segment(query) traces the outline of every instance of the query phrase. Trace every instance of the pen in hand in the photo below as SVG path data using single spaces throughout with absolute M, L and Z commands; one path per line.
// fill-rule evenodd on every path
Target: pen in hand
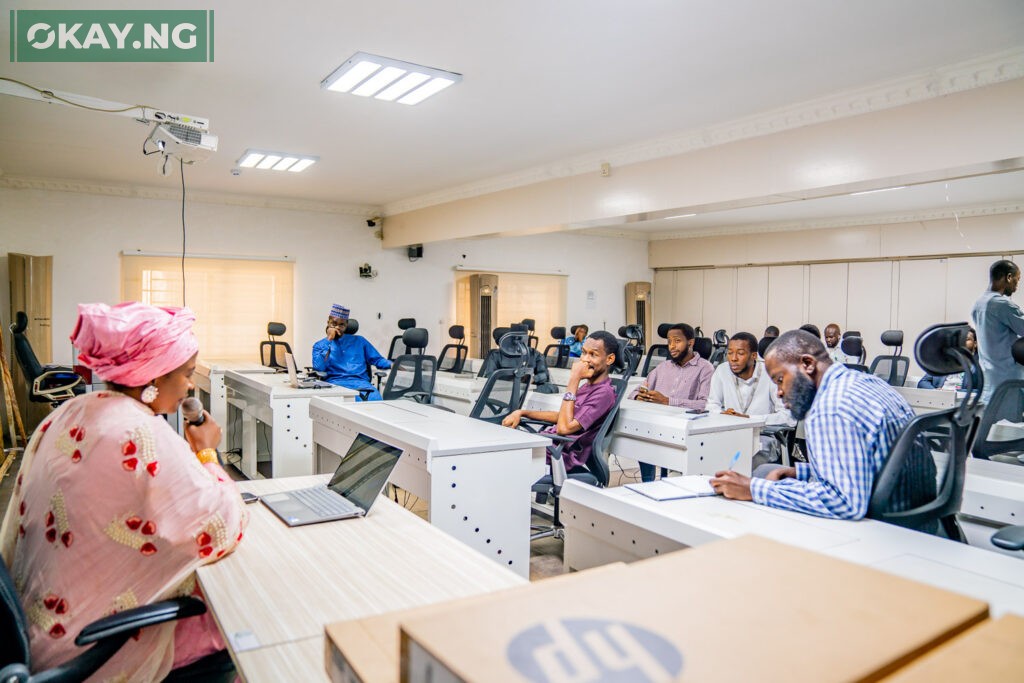
M 727 470 L 732 471 L 739 458 L 741 454 L 741 451 L 737 451 L 732 457 Z

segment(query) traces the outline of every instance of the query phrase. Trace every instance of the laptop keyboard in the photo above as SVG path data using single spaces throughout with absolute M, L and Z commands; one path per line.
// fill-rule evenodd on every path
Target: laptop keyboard
M 330 516 L 358 511 L 358 508 L 340 495 L 331 491 L 325 487 L 315 487 L 306 489 L 295 490 L 290 493 L 294 498 L 304 504 L 320 516 Z

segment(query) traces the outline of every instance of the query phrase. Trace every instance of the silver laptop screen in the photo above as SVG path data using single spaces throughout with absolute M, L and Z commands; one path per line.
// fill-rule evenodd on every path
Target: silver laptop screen
M 402 453 L 402 450 L 363 434 L 358 434 L 327 487 L 367 512 L 382 490 L 390 474 Z

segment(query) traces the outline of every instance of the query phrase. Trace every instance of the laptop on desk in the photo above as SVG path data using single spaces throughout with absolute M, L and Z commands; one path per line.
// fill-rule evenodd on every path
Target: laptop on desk
M 330 383 L 315 379 L 299 379 L 295 360 L 293 354 L 287 353 L 285 354 L 287 370 L 289 377 L 289 383 L 292 388 L 303 389 L 319 389 L 332 388 L 336 386 Z
M 401 449 L 360 433 L 356 437 L 330 481 L 327 485 L 265 495 L 261 497 L 260 501 L 290 527 L 362 516 L 366 515 L 384 488 L 391 473 L 402 455 Z

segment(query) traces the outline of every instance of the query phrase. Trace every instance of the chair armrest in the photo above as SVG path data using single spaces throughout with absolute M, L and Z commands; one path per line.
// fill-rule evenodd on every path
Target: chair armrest
M 126 633 L 130 634 L 141 628 L 174 620 L 200 615 L 206 612 L 206 605 L 199 599 L 192 597 L 182 597 L 162 601 L 127 610 L 96 620 L 84 628 L 74 641 L 76 645 L 83 646 Z
M 991 538 L 993 545 L 1002 549 L 1019 551 L 1024 549 L 1024 526 L 1019 525 L 1004 527 L 996 532 Z

